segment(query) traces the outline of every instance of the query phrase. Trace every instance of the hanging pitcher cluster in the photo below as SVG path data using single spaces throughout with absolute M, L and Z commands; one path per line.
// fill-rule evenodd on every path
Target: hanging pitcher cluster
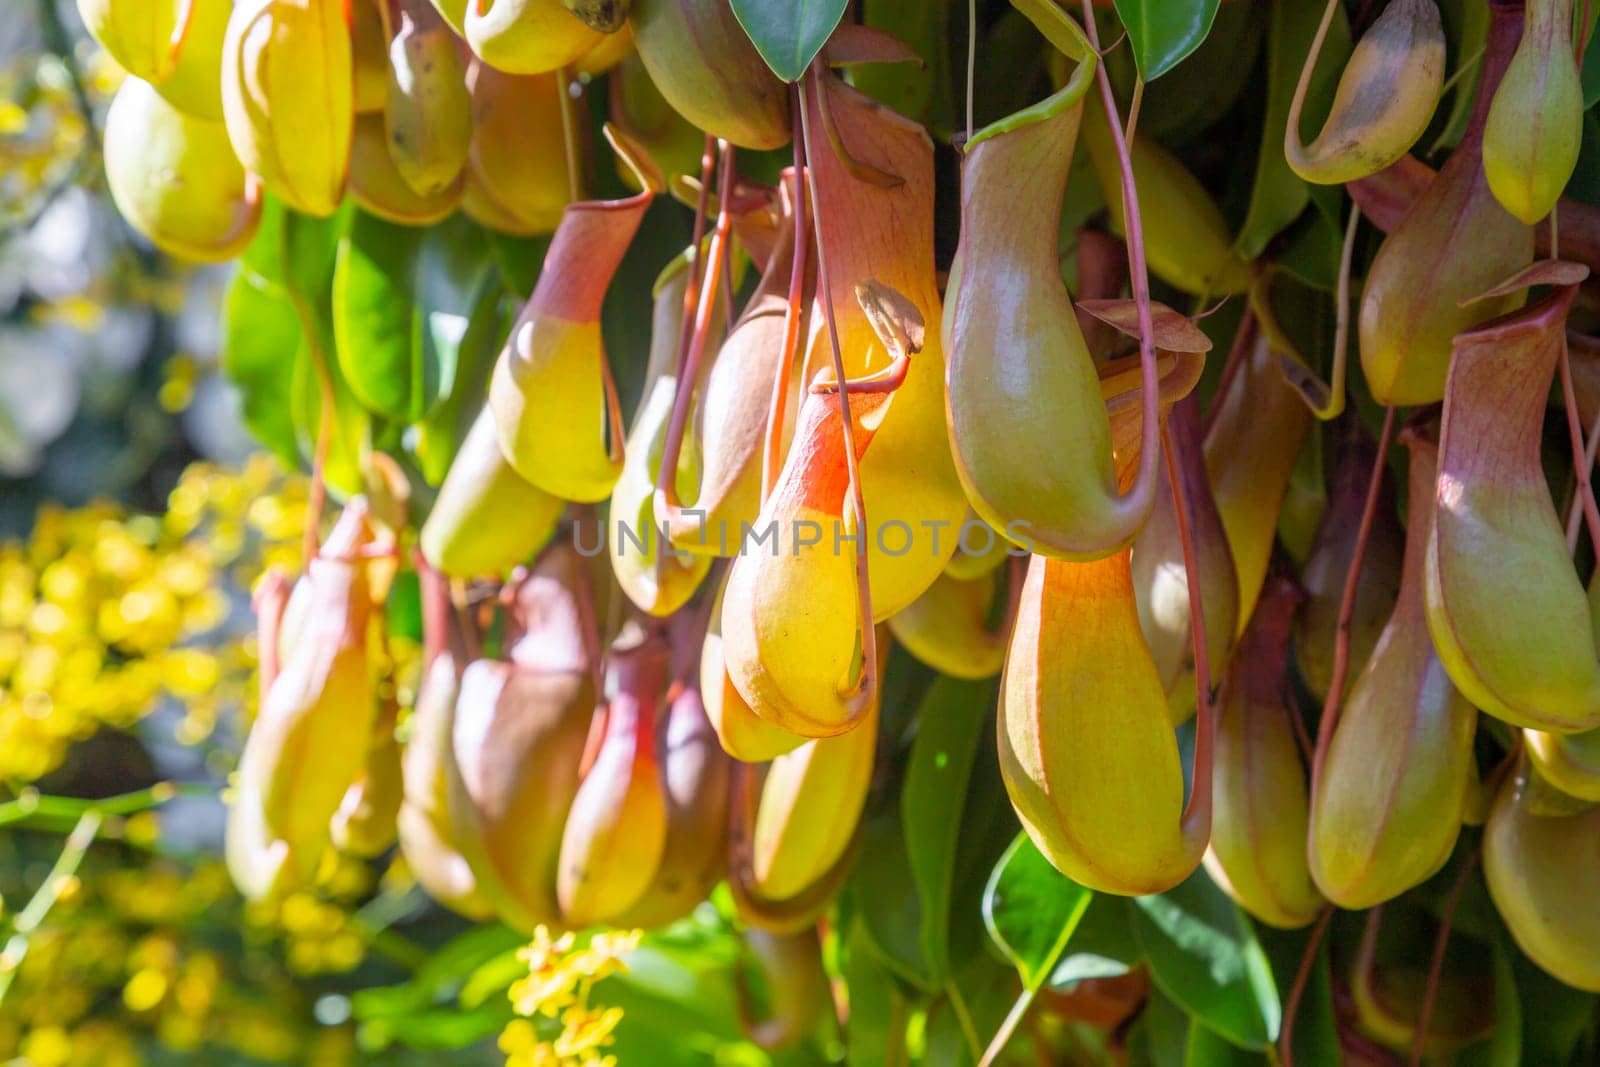
M 1351 35 L 1343 7 L 1329 0 L 1270 153 L 1345 230 L 1330 316 L 1305 314 L 1294 262 L 1239 244 L 1211 192 L 1114 93 L 1098 27 L 1049 0 L 1012 0 L 1052 49 L 1053 94 L 959 138 L 959 242 L 945 272 L 935 256 L 935 145 L 924 127 L 855 88 L 842 69 L 915 57 L 887 34 L 845 22 L 797 84 L 779 82 L 721 0 L 241 0 L 79 0 L 90 30 L 132 74 L 115 100 L 105 162 L 122 213 L 156 244 L 187 259 L 229 259 L 250 242 L 266 194 L 304 215 L 330 216 L 348 194 L 362 212 L 413 226 L 459 212 L 499 234 L 548 236 L 542 270 L 510 325 L 436 493 L 368 449 L 370 494 L 347 499 L 302 576 L 261 590 L 264 696 L 233 789 L 228 863 L 247 894 L 266 897 L 314 880 L 329 847 L 372 854 L 397 839 L 419 881 L 442 904 L 519 927 L 655 926 L 686 913 L 725 880 L 742 921 L 778 935 L 814 925 L 849 872 L 873 781 L 892 643 L 937 673 L 999 681 L 994 728 L 1001 776 L 1022 828 L 1054 867 L 1093 891 L 1160 894 L 1200 869 L 1260 921 L 1285 928 L 1395 900 L 1441 871 L 1468 825 L 1481 825 L 1484 876 L 1497 909 L 1525 954 L 1564 983 L 1600 991 L 1600 584 L 1579 571 L 1581 532 L 1600 545 L 1591 470 L 1600 436 L 1600 368 L 1588 271 L 1600 258 L 1596 213 L 1561 199 L 1577 164 L 1583 108 L 1570 0 L 1491 3 L 1472 105 L 1437 173 L 1412 154 L 1441 111 L 1447 46 L 1435 0 L 1391 0 L 1332 74 L 1321 64 L 1330 33 Z M 612 286 L 668 189 L 694 208 L 691 238 L 643 298 Z M 409 570 L 422 587 L 427 666 L 413 687 L 382 672 L 387 592 Z M 608 138 L 631 197 L 586 200 L 588 148 L 572 85 L 606 71 Z M 650 334 L 641 389 L 619 390 L 601 319 L 619 299 Z M 765 183 L 740 162 L 787 146 L 786 169 Z

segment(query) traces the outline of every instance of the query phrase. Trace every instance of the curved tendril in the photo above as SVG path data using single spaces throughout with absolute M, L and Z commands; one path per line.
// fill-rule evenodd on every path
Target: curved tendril
M 826 92 L 817 92 L 819 113 L 824 131 L 832 150 L 843 168 L 856 180 L 881 188 L 896 188 L 904 184 L 904 179 L 900 176 L 859 160 L 851 153 L 834 121 Z M 806 150 L 808 158 L 813 152 L 808 146 Z M 802 107 L 802 125 L 806 121 Z
M 1342 413 L 1345 406 L 1350 322 L 1349 295 L 1354 245 L 1361 217 L 1360 207 L 1352 203 L 1343 243 L 1336 289 L 1335 347 L 1331 372 L 1331 393 L 1327 411 L 1317 411 L 1318 418 L 1330 419 Z
M 1131 284 L 1138 314 L 1142 395 L 1141 450 L 1137 474 L 1127 493 L 1117 498 L 1116 507 L 1130 516 L 1147 517 L 1154 500 L 1161 463 L 1160 435 L 1161 431 L 1159 373 L 1154 344 L 1154 331 L 1140 207 L 1134 179 L 1128 144 L 1124 137 L 1109 76 L 1103 63 L 1095 62 L 1095 73 L 1117 154 L 1120 171 Z M 1099 51 L 1098 31 L 1094 22 L 1092 0 L 1081 0 L 1088 43 L 1095 52 Z
M 1359 208 L 1353 204 L 1343 238 L 1335 295 L 1335 328 L 1332 362 L 1327 380 L 1321 379 L 1298 352 L 1277 321 L 1271 302 L 1271 283 L 1276 274 L 1274 268 L 1258 272 L 1252 282 L 1248 298 L 1262 329 L 1266 331 L 1275 348 L 1280 349 L 1280 372 L 1317 419 L 1328 422 L 1345 411 L 1350 319 L 1349 302 L 1349 286 L 1355 238 L 1361 214 Z
M 965 101 L 966 139 L 969 143 L 974 135 L 976 49 L 977 27 L 977 0 L 968 0 L 967 8 L 968 26 L 968 35 L 966 45 L 966 97 Z
M 1160 428 L 1160 450 L 1164 456 L 1185 569 L 1195 670 L 1197 705 L 1191 794 L 1180 819 L 1185 837 L 1203 847 L 1210 836 L 1212 818 L 1215 733 L 1215 712 L 1209 662 L 1209 647 L 1204 614 L 1198 562 L 1183 477 L 1166 426 Z
M 859 712 L 870 707 L 877 690 L 877 652 L 867 555 L 868 528 L 866 511 L 855 444 L 853 417 L 848 396 L 851 386 L 846 377 L 829 279 L 816 185 L 814 181 L 809 183 L 811 211 L 818 266 L 817 284 L 830 344 L 835 381 L 842 384 L 844 391 L 839 405 L 841 426 L 853 514 L 857 526 L 856 561 L 857 597 L 862 661 L 858 679 L 840 694 L 852 711 Z M 801 79 L 802 102 L 807 82 L 818 99 L 819 113 L 826 116 L 826 91 L 817 72 L 821 67 L 814 62 L 812 70 Z M 814 150 L 809 126 L 808 109 L 801 106 L 801 130 L 806 158 L 810 158 Z
M 1321 716 L 1312 766 L 1312 791 L 1315 792 L 1341 709 L 1350 652 L 1350 635 L 1358 581 L 1375 518 L 1388 451 L 1394 432 L 1396 407 L 1387 408 L 1355 542 L 1350 560 L 1337 617 L 1330 681 Z
M 1304 169 L 1307 165 L 1305 145 L 1301 137 L 1300 122 L 1305 101 L 1315 69 L 1340 0 L 1327 0 L 1322 17 L 1301 70 L 1286 119 L 1285 152 L 1294 170 Z
M 1565 409 L 1575 470 L 1578 477 L 1575 493 L 1574 508 L 1580 509 L 1587 526 L 1591 542 L 1600 554 L 1600 515 L 1589 474 L 1592 469 L 1591 453 L 1587 450 L 1572 377 L 1569 347 L 1563 332 L 1559 368 Z M 1576 550 L 1577 524 L 1569 521 L 1567 532 L 1567 547 L 1570 555 Z
M 1419 1013 L 1409 1061 L 1410 1067 L 1420 1067 L 1426 1047 L 1429 1028 L 1442 976 L 1443 962 L 1451 931 L 1455 912 L 1470 875 L 1481 855 L 1482 847 L 1481 843 L 1465 860 L 1453 883 L 1440 915 L 1440 924 L 1435 938 L 1423 1000 Z
M 1293 1036 L 1298 1011 L 1326 930 L 1334 913 L 1334 909 L 1329 905 L 1322 909 L 1310 933 L 1285 1005 L 1280 1028 L 1278 1051 L 1283 1067 L 1294 1067 Z
M 733 145 L 719 141 L 718 213 L 692 322 L 692 330 L 687 348 L 681 350 L 671 416 L 667 427 L 661 460 L 657 471 L 654 495 L 654 510 L 657 523 L 671 525 L 680 515 L 681 503 L 677 494 L 676 475 L 696 381 L 709 334 L 731 229 L 731 201 L 734 166 Z M 699 244 L 694 248 L 698 260 Z
M 794 360 L 798 352 L 808 248 L 806 203 L 807 194 L 806 158 L 801 138 L 793 138 L 795 185 L 791 208 L 794 228 L 792 265 L 785 316 L 784 348 L 775 370 L 764 443 L 761 503 L 765 503 L 775 484 L 782 465 L 782 441 Z M 803 111 L 803 101 L 796 88 L 792 93 L 792 110 Z

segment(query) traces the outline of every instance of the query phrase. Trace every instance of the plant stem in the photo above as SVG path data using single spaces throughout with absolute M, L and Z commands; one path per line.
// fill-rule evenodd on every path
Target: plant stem
M 102 811 L 92 808 L 81 815 L 46 878 L 13 923 L 13 933 L 0 954 L 0 1003 L 3 1003 L 28 952 L 33 934 L 43 922 L 76 872 L 99 830 L 103 820 Z
M 977 1067 L 990 1067 L 1004 1050 L 1041 988 L 1047 983 L 1093 897 L 1091 893 L 1083 893 L 1073 911 L 1068 915 L 1049 952 L 1034 972 L 1033 980 L 1024 982 L 1023 989 L 978 1062 Z
M 726 142 L 719 142 L 718 213 L 692 322 L 692 330 L 687 350 L 680 353 L 672 410 L 667 427 L 654 489 L 657 523 L 672 523 L 680 509 L 676 483 L 678 465 L 701 361 L 707 344 L 731 228 L 730 206 L 734 171 L 733 146 Z M 698 241 L 694 256 L 699 257 Z
M 1164 424 L 1161 429 L 1161 447 L 1164 454 L 1184 565 L 1189 606 L 1196 688 L 1196 727 L 1191 794 L 1182 816 L 1183 825 L 1195 840 L 1207 840 L 1210 835 L 1216 722 L 1209 662 L 1209 648 L 1200 583 L 1198 557 L 1192 534 L 1191 513 L 1181 472 L 1168 428 Z
M 1310 933 L 1286 1003 L 1280 1029 L 1278 1052 L 1284 1067 L 1293 1067 L 1293 1034 L 1298 1013 L 1314 962 L 1319 952 L 1323 937 L 1334 913 L 1334 909 L 1330 905 L 1322 909 Z
M 792 137 L 795 181 L 791 207 L 793 215 L 793 253 L 785 319 L 785 338 L 784 347 L 776 368 L 764 440 L 761 499 L 763 506 L 775 484 L 782 465 L 783 438 L 794 359 L 798 355 L 808 253 L 806 204 L 808 185 L 803 137 Z M 803 125 L 803 100 L 797 86 L 791 93 L 795 126 Z
M 823 315 L 829 338 L 833 369 L 838 386 L 840 419 L 853 513 L 857 531 L 856 550 L 856 575 L 862 663 L 860 676 L 850 701 L 863 709 L 871 705 L 877 686 L 877 649 L 867 557 L 869 530 L 856 448 L 849 384 L 846 376 L 827 266 L 817 181 L 808 182 L 818 268 L 817 282 Z M 803 106 L 807 82 L 818 99 L 819 112 L 823 107 L 822 94 L 827 91 L 817 73 L 823 67 L 814 61 L 813 68 L 799 83 Z M 806 160 L 814 157 L 807 107 L 801 106 L 801 130 Z
M 955 981 L 951 979 L 946 982 L 944 991 L 951 1008 L 955 1014 L 970 1055 L 976 1063 L 982 1052 L 974 1023 L 964 997 Z
M 1440 917 L 1440 926 L 1434 942 L 1427 981 L 1417 1023 L 1410 1059 L 1410 1067 L 1420 1067 L 1426 1047 L 1429 1028 L 1442 977 L 1443 964 L 1455 913 L 1467 881 L 1481 854 L 1481 843 L 1467 858 L 1453 883 Z
M 1331 677 L 1319 724 L 1316 747 L 1312 764 L 1312 787 L 1315 791 L 1341 708 L 1350 652 L 1350 633 L 1359 576 L 1374 523 L 1388 449 L 1393 436 L 1396 408 L 1389 406 L 1386 413 L 1361 518 L 1342 593 L 1336 627 Z

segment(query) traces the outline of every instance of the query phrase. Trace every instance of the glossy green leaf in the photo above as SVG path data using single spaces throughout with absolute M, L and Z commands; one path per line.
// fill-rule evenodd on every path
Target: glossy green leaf
M 370 430 L 370 420 L 345 383 L 333 354 L 329 297 L 337 245 L 351 213 L 345 209 L 326 219 L 316 219 L 287 210 L 270 197 L 263 208 L 263 222 L 242 259 L 240 276 L 248 279 L 231 290 L 238 334 L 224 342 L 224 369 L 241 388 L 247 423 L 281 457 L 309 463 L 316 451 L 324 386 L 319 369 L 325 369 L 335 402 L 325 470 L 326 481 L 337 493 L 352 494 L 362 489 L 362 455 Z M 285 417 L 292 431 L 292 448 L 283 428 Z M 249 323 L 260 330 L 259 336 L 248 335 Z
M 221 368 L 238 393 L 243 420 L 253 435 L 289 468 L 298 467 L 300 460 L 291 405 L 291 386 L 297 361 L 302 358 L 300 324 L 292 309 L 286 291 L 243 267 L 237 270 L 225 294 L 222 312 L 220 354 Z
M 1243 259 L 1256 259 L 1270 241 L 1300 215 L 1309 201 L 1308 185 L 1289 168 L 1283 150 L 1289 108 L 1322 13 L 1318 4 L 1281 2 L 1270 5 L 1267 47 L 1267 96 L 1265 117 L 1246 219 L 1234 244 Z M 1301 121 L 1303 131 L 1320 129 L 1331 106 L 1334 90 L 1352 48 L 1348 23 L 1342 8 L 1338 8 L 1324 43 L 1323 51 L 1307 93 Z
M 500 286 L 494 278 L 487 278 L 481 287 L 459 343 L 455 379 L 448 395 L 415 426 L 410 445 L 425 480 L 431 485 L 439 485 L 482 404 L 492 369 L 510 326 L 511 314 Z
M 362 212 L 357 214 L 340 246 L 334 280 L 332 315 L 339 366 L 356 397 L 373 412 L 404 422 L 420 419 L 439 390 L 439 367 L 423 357 L 420 318 L 415 296 L 415 277 L 424 232 L 417 228 L 398 225 Z
M 1120 976 L 1127 973 L 1141 961 L 1143 953 L 1132 927 L 1127 898 L 1099 893 L 1093 899 L 1074 932 L 1069 948 L 1052 971 L 1049 981 L 1051 988 L 1064 989 L 1083 979 Z
M 340 366 L 355 396 L 372 411 L 400 422 L 417 422 L 449 394 L 456 375 L 460 346 L 491 260 L 483 254 L 481 231 L 465 219 L 454 219 L 425 230 L 392 223 L 358 212 L 339 247 L 332 297 L 333 328 Z
M 1064 876 L 1053 867 L 1025 834 L 1019 834 L 994 868 L 986 889 L 983 911 L 985 924 L 994 943 L 1015 967 L 1028 990 L 1038 989 L 1049 975 L 1094 896 L 1092 892 Z
M 1165 894 L 1136 898 L 1133 925 L 1147 958 L 1154 981 L 1173 1000 L 1237 1046 L 1252 1049 L 1263 1049 L 1276 1039 L 1281 1019 L 1281 1006 L 1268 961 L 1245 914 L 1214 885 L 1202 869 Z
M 949 930 L 951 893 L 962 822 L 974 760 L 997 694 L 993 682 L 965 682 L 942 676 L 933 683 L 918 708 L 918 732 L 912 745 L 900 805 L 906 855 L 920 904 L 920 944 L 934 981 L 942 984 L 950 969 Z
M 1254 76 L 1265 37 L 1266 20 L 1256 5 L 1245 1 L 1222 4 L 1203 43 L 1185 61 L 1156 81 L 1146 85 L 1137 129 L 1176 151 L 1189 143 L 1205 143 L 1216 135 L 1210 129 L 1233 109 L 1251 86 L 1261 84 Z M 1139 72 L 1128 48 L 1116 46 L 1103 60 L 1120 100 L 1130 99 Z M 1122 29 L 1112 12 L 1097 7 L 1102 45 L 1121 37 Z
M 1211 28 L 1219 7 L 1219 0 L 1116 0 L 1115 8 L 1128 33 L 1129 43 L 1140 74 L 1148 82 L 1153 82 L 1176 66 L 1202 44 Z
M 799 80 L 842 18 L 848 6 L 848 0 L 729 0 L 735 16 L 767 64 L 781 80 L 792 83 Z

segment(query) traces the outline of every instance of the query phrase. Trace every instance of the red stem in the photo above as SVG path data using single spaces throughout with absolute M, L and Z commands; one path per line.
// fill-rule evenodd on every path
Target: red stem
M 1168 430 L 1164 424 L 1160 429 L 1160 446 L 1164 454 L 1186 575 L 1190 612 L 1197 700 L 1195 744 L 1191 794 L 1182 817 L 1182 826 L 1201 840 L 1209 839 L 1212 813 L 1212 791 L 1215 737 L 1215 714 L 1210 675 L 1208 645 L 1197 557 L 1183 478 Z
M 692 332 L 686 352 L 680 351 L 672 413 L 667 427 L 661 460 L 656 476 L 654 507 L 657 523 L 673 524 L 680 509 L 676 483 L 677 470 L 699 369 L 709 336 L 711 319 L 717 304 L 717 291 L 720 283 L 731 227 L 730 205 L 734 170 L 733 145 L 721 141 L 718 183 L 718 214 L 692 324 Z M 694 247 L 695 262 L 701 257 L 698 238 Z
M 868 532 L 867 517 L 854 438 L 853 414 L 849 397 L 852 387 L 846 377 L 827 267 L 817 184 L 814 180 L 809 185 L 818 269 L 817 281 L 823 314 L 829 337 L 834 375 L 841 393 L 839 411 L 853 513 L 857 528 L 856 551 L 856 582 L 862 656 L 860 677 L 848 703 L 856 710 L 870 707 L 877 691 L 877 651 L 867 554 Z M 808 81 L 817 96 L 819 110 L 824 107 L 822 94 L 826 91 L 816 72 L 824 69 L 818 59 L 808 77 L 802 79 L 800 90 L 803 95 Z M 802 94 L 801 129 L 805 156 L 808 160 L 813 154 L 807 109 Z
M 1224 397 L 1237 374 L 1255 338 L 1255 319 L 1253 310 L 1247 302 L 1220 375 L 1214 397 L 1219 398 Z M 1202 420 L 1202 435 L 1208 433 L 1219 406 L 1214 399 Z
M 1481 852 L 1481 844 L 1465 861 L 1453 884 L 1440 917 L 1440 926 L 1434 942 L 1427 982 L 1419 1015 L 1410 1058 L 1411 1067 L 1420 1067 L 1426 1047 L 1429 1028 L 1442 976 L 1442 967 L 1456 909 L 1471 872 L 1476 865 Z
M 1129 504 L 1153 501 L 1161 459 L 1159 452 L 1160 418 L 1159 374 L 1154 346 L 1154 331 L 1140 207 L 1128 148 L 1105 63 L 1098 62 L 1096 76 L 1119 161 L 1131 287 L 1136 304 L 1140 334 L 1141 373 L 1143 392 L 1141 450 L 1139 468 L 1134 482 L 1123 500 Z M 1094 17 L 1092 0 L 1081 0 L 1085 28 L 1091 47 L 1100 52 L 1099 36 Z
M 1350 653 L 1350 630 L 1353 616 L 1358 579 L 1374 523 L 1388 449 L 1393 436 L 1396 409 L 1391 406 L 1387 408 L 1361 518 L 1342 593 L 1336 627 L 1332 671 L 1319 725 L 1316 747 L 1312 765 L 1312 783 L 1315 790 L 1340 712 Z
M 684 368 L 691 339 L 699 294 L 702 263 L 701 248 L 707 221 L 711 180 L 717 156 L 716 140 L 708 133 L 704 139 L 699 188 L 693 225 L 689 271 L 684 297 L 675 368 L 676 379 L 682 382 Z
M 429 565 L 419 548 L 413 547 L 411 555 L 413 566 L 419 580 L 424 648 L 423 667 L 425 672 L 447 647 L 451 609 L 448 588 L 443 576 Z
M 802 138 L 793 138 L 795 183 L 792 206 L 794 230 L 793 255 L 786 313 L 784 350 L 776 367 L 764 445 L 761 501 L 764 505 L 775 484 L 782 465 L 783 433 L 794 360 L 798 352 L 807 254 L 807 226 L 805 205 L 807 196 L 806 159 Z M 791 95 L 795 112 L 803 111 L 803 102 L 797 87 Z
M 1278 1052 L 1284 1067 L 1294 1067 L 1293 1034 L 1298 1013 L 1310 975 L 1312 967 L 1320 949 L 1321 943 L 1334 912 L 1333 907 L 1323 907 L 1311 931 L 1300 961 L 1285 1007 L 1281 1025 Z

